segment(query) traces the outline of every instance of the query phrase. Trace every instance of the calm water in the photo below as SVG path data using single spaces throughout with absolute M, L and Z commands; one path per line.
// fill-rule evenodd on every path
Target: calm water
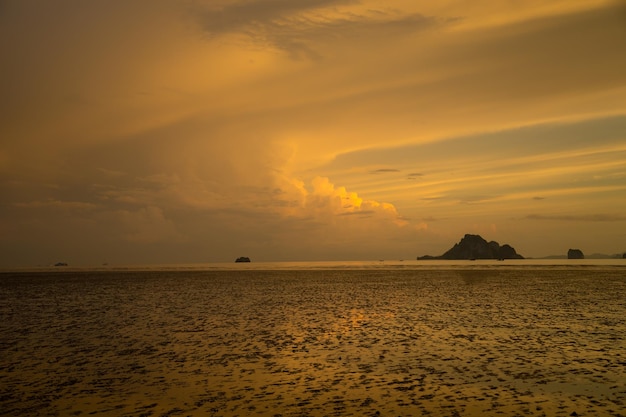
M 423 263 L 402 262 L 219 265 L 16 271 L 0 272 L 0 415 L 57 415 L 162 416 L 166 415 L 283 416 L 547 415 L 626 415 L 626 262 L 493 262 Z

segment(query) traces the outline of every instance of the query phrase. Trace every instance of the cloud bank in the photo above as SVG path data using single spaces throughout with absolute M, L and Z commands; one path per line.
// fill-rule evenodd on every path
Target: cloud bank
M 230 260 L 242 255 L 269 260 L 407 258 L 443 250 L 465 233 L 481 233 L 490 239 L 510 242 L 527 256 L 524 246 L 548 253 L 576 237 L 560 218 L 596 220 L 577 222 L 578 232 L 604 240 L 594 251 L 616 252 L 626 242 L 612 230 L 624 205 L 626 88 L 626 31 L 624 2 L 573 0 L 548 2 L 533 0 L 514 5 L 494 1 L 390 2 L 312 0 L 218 1 L 139 0 L 131 1 L 3 1 L 0 16 L 0 92 L 0 264 L 41 264 L 72 256 L 85 262 L 192 262 Z

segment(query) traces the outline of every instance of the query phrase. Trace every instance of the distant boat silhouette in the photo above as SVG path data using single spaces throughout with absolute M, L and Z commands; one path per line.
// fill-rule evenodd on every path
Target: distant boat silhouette
M 235 260 L 236 263 L 248 262 L 252 262 L 251 261 L 249 257 L 240 257 Z

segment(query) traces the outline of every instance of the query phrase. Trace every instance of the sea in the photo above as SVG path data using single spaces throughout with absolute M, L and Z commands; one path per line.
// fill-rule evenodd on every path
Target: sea
M 571 260 L 302 262 L 19 268 L 0 270 L 0 416 L 525 416 L 626 416 L 626 259 L 594 260 Z

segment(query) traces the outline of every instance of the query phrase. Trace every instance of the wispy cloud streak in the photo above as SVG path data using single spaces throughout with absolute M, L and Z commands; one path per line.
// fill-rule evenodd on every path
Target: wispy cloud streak
M 535 220 L 560 221 L 579 222 L 619 222 L 626 221 L 626 215 L 616 214 L 598 214 L 576 215 L 549 215 L 535 214 L 531 214 L 527 216 L 526 215 L 526 219 Z
M 232 34 L 244 36 L 255 47 L 270 47 L 285 51 L 293 58 L 320 58 L 320 44 L 340 40 L 370 37 L 374 34 L 378 36 L 398 35 L 419 31 L 446 24 L 455 19 L 431 17 L 416 13 L 407 15 L 387 10 L 370 10 L 360 13 L 341 9 L 341 6 L 354 4 L 356 1 L 322 0 L 311 0 L 299 1 L 279 0 L 261 1 L 254 0 L 218 6 L 198 7 L 195 12 L 196 17 L 203 29 L 211 36 Z

